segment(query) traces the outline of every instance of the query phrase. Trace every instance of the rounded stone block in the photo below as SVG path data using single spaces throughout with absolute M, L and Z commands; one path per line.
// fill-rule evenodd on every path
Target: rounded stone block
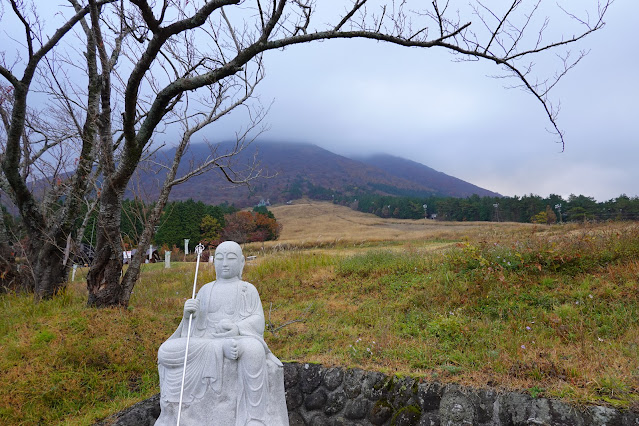
M 307 394 L 310 394 L 320 386 L 322 380 L 321 371 L 321 365 L 315 364 L 304 364 L 300 372 L 300 387 L 302 391 Z
M 397 411 L 395 415 L 391 421 L 391 426 L 418 426 L 420 421 L 421 413 L 420 408 L 414 405 L 404 407 Z
M 311 411 L 320 409 L 324 407 L 327 401 L 327 394 L 324 390 L 320 389 L 314 392 L 306 397 L 304 401 L 305 408 Z
M 362 423 L 352 421 L 340 416 L 335 418 L 331 419 L 331 426 L 362 426 Z
M 423 383 L 418 386 L 418 399 L 422 412 L 438 411 L 440 406 L 441 400 L 444 390 L 442 386 L 438 383 L 429 383 L 427 384 Z
M 376 401 L 384 397 L 387 393 L 387 386 L 388 380 L 384 374 L 377 372 L 368 372 L 364 374 L 362 389 L 363 387 L 363 393 L 365 397 L 372 401 Z
M 290 414 L 289 412 L 289 426 L 307 426 L 307 425 L 303 418 L 299 413 L 295 412 L 291 412 Z
M 344 416 L 348 419 L 352 420 L 361 419 L 365 418 L 368 412 L 369 408 L 369 401 L 364 398 L 359 398 L 347 402 L 344 411 Z
M 299 379 L 299 373 L 300 365 L 296 363 L 284 363 L 284 384 L 286 389 L 288 389 L 297 386 Z
M 589 408 L 586 413 L 586 417 L 589 424 L 594 425 L 621 425 L 622 417 L 620 413 L 616 410 L 612 408 L 601 406 L 595 406 Z
M 339 391 L 330 394 L 327 399 L 326 405 L 324 409 L 324 413 L 328 415 L 334 415 L 340 412 L 344 407 L 348 398 L 344 392 Z
M 309 422 L 309 426 L 331 426 L 331 423 L 327 417 L 321 414 L 318 414 L 312 418 L 310 424 Z
M 436 412 L 430 412 L 428 413 L 422 413 L 422 415 L 418 424 L 418 426 L 439 426 L 441 425 L 438 413 Z
M 495 403 L 499 395 L 496 390 L 488 389 L 484 389 L 477 392 L 476 415 L 476 421 L 481 424 L 490 424 L 493 420 L 495 408 Z
M 344 377 L 344 370 L 338 367 L 334 367 L 326 370 L 324 374 L 323 381 L 324 385 L 327 389 L 331 391 L 336 389 L 342 384 Z
M 384 424 L 391 418 L 393 413 L 393 409 L 391 405 L 385 400 L 378 400 L 373 406 L 370 411 L 368 418 L 371 423 L 376 426 L 380 426 Z
M 296 409 L 301 406 L 304 400 L 303 395 L 299 389 L 295 388 L 290 388 L 285 391 L 285 395 L 287 410 L 290 412 Z
M 441 400 L 439 413 L 440 413 L 441 426 L 471 426 L 475 424 L 475 408 L 469 398 L 465 395 L 458 391 L 451 391 L 445 393 Z
M 345 373 L 344 386 L 344 391 L 349 398 L 353 399 L 360 395 L 362 387 L 363 370 L 357 369 L 350 369 Z
M 392 383 L 392 387 L 388 393 L 387 398 L 393 407 L 397 409 L 411 405 L 418 405 L 417 397 L 418 385 L 414 378 L 396 378 Z

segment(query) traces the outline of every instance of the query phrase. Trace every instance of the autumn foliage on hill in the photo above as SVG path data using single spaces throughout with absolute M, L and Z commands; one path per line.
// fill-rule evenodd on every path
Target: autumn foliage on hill
M 254 211 L 253 212 L 245 211 L 241 211 L 225 215 L 225 226 L 222 232 L 222 238 L 225 240 L 232 240 L 241 243 L 274 240 L 278 238 L 281 230 L 281 224 L 278 224 L 275 219 L 267 214 Z
M 226 204 L 215 206 L 207 205 L 198 201 L 188 200 L 170 202 L 165 208 L 162 219 L 154 238 L 154 246 L 160 247 L 161 252 L 173 249 L 178 251 L 183 245 L 185 240 L 189 240 L 189 249 L 193 250 L 198 243 L 202 243 L 205 247 L 214 248 L 225 240 L 234 240 L 240 243 L 248 242 L 274 240 L 279 237 L 281 229 L 274 216 L 266 207 L 255 207 L 253 211 L 238 211 L 232 206 Z M 142 205 L 133 206 L 122 221 L 122 227 L 123 239 L 133 246 L 137 246 L 137 239 L 143 226 L 144 213 L 139 212 L 150 207 Z M 88 232 L 84 242 L 89 243 L 91 234 Z M 125 201 L 125 206 L 132 204 Z

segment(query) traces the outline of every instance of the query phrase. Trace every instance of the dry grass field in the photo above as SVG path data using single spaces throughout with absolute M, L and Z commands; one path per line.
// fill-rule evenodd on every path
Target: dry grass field
M 639 383 L 637 304 L 636 294 L 639 260 L 634 251 L 639 243 L 637 223 L 575 223 L 553 226 L 531 224 L 384 219 L 330 203 L 301 201 L 295 204 L 270 208 L 283 227 L 280 240 L 263 246 L 248 244 L 246 250 L 261 253 L 252 271 L 264 282 L 265 291 L 281 291 L 276 287 L 289 281 L 299 289 L 305 288 L 316 302 L 318 315 L 335 315 L 336 330 L 320 321 L 319 329 L 326 330 L 330 337 L 313 328 L 319 325 L 297 326 L 282 333 L 291 339 L 297 332 L 314 336 L 309 351 L 286 343 L 295 360 L 300 356 L 327 364 L 352 363 L 367 368 L 482 386 L 488 383 L 510 389 L 529 389 L 532 394 L 625 406 L 635 405 Z M 273 339 L 276 345 L 283 343 L 280 336 Z M 264 267 L 270 273 L 263 275 L 259 272 Z M 281 320 L 292 319 L 293 311 Z M 376 351 L 366 352 L 374 343 Z M 303 297 L 296 296 L 301 307 Z
M 246 245 L 252 249 L 263 247 L 268 248 L 288 247 L 307 248 L 322 248 L 341 247 L 340 254 L 352 254 L 354 250 L 347 250 L 348 247 L 373 246 L 381 244 L 405 244 L 428 245 L 429 249 L 443 248 L 470 236 L 486 233 L 506 234 L 530 228 L 534 225 L 514 223 L 458 222 L 441 222 L 424 219 L 419 220 L 382 218 L 328 202 L 305 200 L 297 200 L 293 204 L 269 207 L 283 228 L 280 237 L 277 241 Z
M 258 256 L 247 263 L 243 277 L 258 287 L 267 318 L 266 343 L 281 360 L 355 367 L 474 387 L 513 390 L 580 403 L 639 409 L 639 224 L 631 222 L 585 223 L 548 226 L 508 223 L 457 223 L 422 220 L 383 219 L 329 203 L 300 201 L 295 204 L 270 208 L 284 228 L 279 241 L 244 245 L 244 254 Z M 52 299 L 34 304 L 31 295 L 7 294 L 0 296 L 0 425 L 89 425 L 159 391 L 156 363 L 157 348 L 175 330 L 193 283 L 194 262 L 174 262 L 169 270 L 161 263 L 144 265 L 128 309 L 87 309 L 85 272 L 81 270 L 66 291 Z M 214 279 L 214 269 L 209 265 L 200 267 L 199 286 Z

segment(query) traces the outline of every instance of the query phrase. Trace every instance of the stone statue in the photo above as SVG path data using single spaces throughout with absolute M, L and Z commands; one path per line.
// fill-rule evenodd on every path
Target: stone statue
M 187 300 L 184 306 L 184 317 L 174 334 L 160 346 L 158 353 L 158 363 L 161 393 L 161 413 L 155 426 L 176 425 L 177 419 L 189 317 L 193 314 L 185 378 L 180 425 L 209 426 L 289 426 L 285 399 L 282 363 L 271 353 L 263 339 L 265 320 L 259 295 L 255 287 L 250 283 L 240 280 L 245 261 L 240 247 L 236 242 L 227 241 L 217 246 L 214 259 L 216 281 L 203 285 L 196 298 Z

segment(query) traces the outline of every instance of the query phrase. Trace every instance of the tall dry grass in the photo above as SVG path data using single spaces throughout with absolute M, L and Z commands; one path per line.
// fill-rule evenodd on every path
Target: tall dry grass
M 435 243 L 440 248 L 451 242 L 456 242 L 483 233 L 507 234 L 524 229 L 533 229 L 531 224 L 471 222 L 441 222 L 424 219 L 419 220 L 405 219 L 384 219 L 373 215 L 355 211 L 347 207 L 327 202 L 319 202 L 307 200 L 300 200 L 291 205 L 274 206 L 270 208 L 276 218 L 283 226 L 279 240 L 262 243 L 256 243 L 245 245 L 249 250 L 272 249 L 289 249 L 369 247 L 381 244 L 386 245 L 392 242 L 401 243 L 411 242 L 415 244 L 426 243 L 432 247 Z
M 596 403 L 624 407 L 636 406 L 639 394 L 639 225 L 633 223 L 575 224 L 561 226 L 385 220 L 322 202 L 272 208 L 284 228 L 282 240 L 269 244 L 246 244 L 245 254 L 258 256 L 246 264 L 244 279 L 257 285 L 267 318 L 266 342 L 281 359 L 358 367 L 480 387 L 525 390 L 536 396 L 556 397 L 587 404 Z M 156 350 L 178 324 L 184 302 L 190 296 L 195 264 L 176 262 L 166 271 L 161 264 L 145 265 L 128 310 L 97 310 L 86 308 L 85 271 L 80 271 L 68 291 L 51 300 L 34 305 L 30 295 L 0 295 L 0 425 L 32 425 L 47 424 L 88 425 L 159 391 L 156 369 Z M 211 265 L 201 265 L 200 285 L 215 278 Z

